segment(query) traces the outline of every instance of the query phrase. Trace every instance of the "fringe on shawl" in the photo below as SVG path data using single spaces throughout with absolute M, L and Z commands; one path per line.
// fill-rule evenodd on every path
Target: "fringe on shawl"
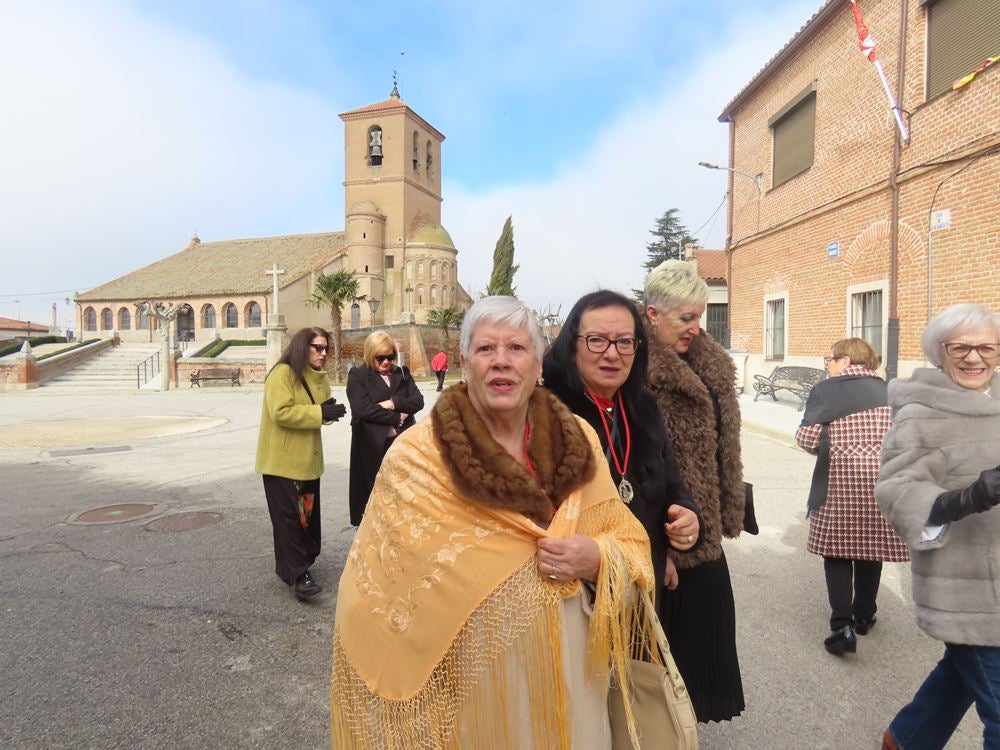
M 333 676 L 331 687 L 331 729 L 334 750 L 461 750 L 463 734 L 475 737 L 477 747 L 519 749 L 520 729 L 509 725 L 514 684 L 526 685 L 533 747 L 571 750 L 572 728 L 562 654 L 562 601 L 579 593 L 579 581 L 556 584 L 540 579 L 534 555 L 477 607 L 427 681 L 413 697 L 402 701 L 386 699 L 372 693 L 350 664 L 336 633 L 334 637 Z M 639 748 L 630 701 L 630 659 L 644 648 L 644 628 L 634 585 L 650 590 L 652 575 L 647 546 L 643 555 L 635 555 L 637 539 L 621 540 L 608 532 L 624 520 L 635 521 L 627 507 L 615 498 L 587 510 L 577 531 L 595 537 L 602 554 L 590 627 L 587 666 L 592 675 L 608 675 L 622 687 L 633 748 Z M 509 675 L 508 651 L 515 642 L 523 645 L 524 674 Z

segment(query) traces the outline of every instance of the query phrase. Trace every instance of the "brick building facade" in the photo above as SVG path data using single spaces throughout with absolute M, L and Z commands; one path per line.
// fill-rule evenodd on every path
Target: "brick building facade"
M 729 124 L 730 201 L 727 246 L 731 268 L 730 319 L 733 347 L 749 351 L 746 378 L 780 364 L 816 366 L 835 340 L 856 334 L 870 340 L 887 363 L 892 359 L 888 330 L 894 291 L 899 324 L 898 374 L 904 376 L 924 362 L 919 340 L 928 318 L 953 302 L 972 301 L 1000 309 L 1000 63 L 982 69 L 971 81 L 953 90 L 948 84 L 980 66 L 985 58 L 1000 52 L 1000 4 L 986 0 L 862 0 L 860 6 L 909 129 L 910 143 L 896 145 L 895 121 L 874 66 L 860 53 L 850 4 L 844 0 L 829 0 L 726 107 L 719 120 Z M 897 281 L 893 290 L 892 247 L 896 235 Z M 898 186 L 898 219 L 893 216 L 893 182 Z

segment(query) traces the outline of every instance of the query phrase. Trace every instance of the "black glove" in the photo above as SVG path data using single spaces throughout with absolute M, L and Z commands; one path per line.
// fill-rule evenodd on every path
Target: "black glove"
M 321 404 L 322 418 L 324 422 L 332 422 L 338 420 L 346 415 L 346 406 L 337 403 L 335 398 L 331 398 Z
M 977 480 L 966 488 L 944 492 L 935 499 L 928 520 L 928 525 L 936 526 L 961 519 L 968 515 L 989 510 L 1000 503 L 1000 467 L 982 471 Z

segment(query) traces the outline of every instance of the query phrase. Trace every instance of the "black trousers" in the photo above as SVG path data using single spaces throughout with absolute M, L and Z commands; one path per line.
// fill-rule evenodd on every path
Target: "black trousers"
M 446 370 L 440 370 L 435 372 L 438 382 L 437 391 L 441 391 L 443 389 L 443 385 L 446 374 Z
M 272 526 L 275 557 L 275 572 L 281 580 L 290 585 L 313 564 L 321 549 L 320 479 L 299 482 L 304 492 L 313 494 L 313 508 L 306 528 L 302 528 L 297 505 L 300 493 L 293 480 L 271 475 L 263 475 L 263 484 Z
M 832 630 L 837 630 L 858 620 L 870 620 L 875 616 L 877 609 L 876 599 L 882 570 L 882 561 L 858 560 L 824 557 L 824 568 L 831 611 L 830 626 Z

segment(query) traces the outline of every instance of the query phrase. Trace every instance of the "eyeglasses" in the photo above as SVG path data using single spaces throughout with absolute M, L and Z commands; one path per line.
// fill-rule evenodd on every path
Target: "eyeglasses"
M 327 354 L 330 348 L 326 345 L 322 345 L 310 343 L 309 346 L 318 353 L 323 354 Z
M 381 355 L 375 355 L 375 360 L 379 363 L 383 363 L 387 361 L 394 362 L 396 358 L 396 354 L 394 352 L 393 354 Z
M 832 361 L 837 361 L 844 358 L 847 355 L 841 355 L 835 357 L 827 356 L 823 357 L 824 365 L 829 365 Z
M 585 340 L 588 350 L 594 353 L 605 353 L 613 343 L 619 355 L 627 356 L 635 354 L 639 344 L 638 340 L 633 337 L 627 337 L 616 339 L 611 339 L 599 335 L 594 334 L 585 336 L 581 335 L 576 337 Z
M 993 359 L 997 359 L 1000 355 L 1000 343 L 988 343 L 977 345 L 973 345 L 962 343 L 943 343 L 942 345 L 946 353 L 951 357 L 960 360 L 967 358 L 970 353 L 975 349 L 982 360 Z

